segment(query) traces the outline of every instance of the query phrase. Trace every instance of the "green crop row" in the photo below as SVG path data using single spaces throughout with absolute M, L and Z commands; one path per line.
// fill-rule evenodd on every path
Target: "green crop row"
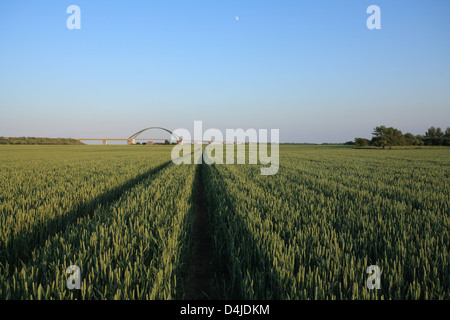
M 305 148 L 303 153 L 297 153 L 298 149 L 286 148 L 282 150 L 279 173 L 273 176 L 260 176 L 259 166 L 204 166 L 207 197 L 210 212 L 216 265 L 227 275 L 227 282 L 223 286 L 225 295 L 231 298 L 260 299 L 448 299 L 450 290 L 448 253 L 449 249 L 449 174 L 448 150 L 438 150 L 433 154 L 418 150 L 406 154 L 402 151 L 374 154 L 373 150 L 334 150 Z M 381 289 L 369 290 L 365 284 L 369 276 L 366 271 L 371 264 L 381 268 Z
M 73 146 L 75 147 L 36 146 L 3 146 L 0 155 L 0 262 L 17 263 L 21 260 L 26 260 L 34 247 L 44 241 L 49 235 L 61 231 L 78 218 L 90 213 L 99 205 L 118 197 L 124 191 L 170 160 L 170 149 L 166 148 L 155 150 L 150 156 L 149 152 L 135 151 L 132 158 L 126 149 Z
M 188 243 L 191 225 L 191 217 L 194 204 L 192 194 L 195 166 L 177 166 L 171 165 L 151 175 L 126 192 L 117 200 L 105 206 L 98 207 L 91 216 L 80 218 L 63 232 L 58 233 L 48 238 L 45 243 L 34 250 L 29 261 L 18 266 L 7 265 L 2 268 L 0 276 L 0 297 L 9 299 L 172 299 L 180 296 L 179 288 L 184 283 L 180 279 L 184 269 L 189 251 Z M 81 268 L 81 290 L 69 290 L 66 285 L 68 275 L 65 270 L 73 264 Z

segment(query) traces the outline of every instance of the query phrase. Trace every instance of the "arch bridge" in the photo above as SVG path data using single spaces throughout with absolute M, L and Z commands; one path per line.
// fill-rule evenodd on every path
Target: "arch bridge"
M 154 129 L 157 129 L 165 131 L 171 134 L 172 137 L 176 139 L 177 143 L 181 143 L 182 145 L 183 141 L 181 137 L 180 137 L 170 130 L 162 127 L 150 127 L 141 130 L 132 135 L 128 138 L 76 138 L 76 140 L 83 141 L 102 141 L 103 145 L 107 145 L 109 140 L 110 141 L 126 141 L 128 145 L 134 145 L 136 140 L 155 141 L 153 140 L 160 141 L 164 141 L 168 139 L 163 139 L 147 138 L 143 139 L 137 137 L 139 136 L 146 131 Z
M 149 130 L 156 129 L 165 131 L 169 133 L 177 142 L 177 144 L 182 144 L 185 142 L 191 142 L 195 144 L 201 144 L 206 143 L 210 144 L 214 141 L 198 140 L 185 140 L 181 137 L 177 135 L 172 131 L 168 129 L 161 127 L 150 127 L 141 130 L 135 133 L 128 138 L 77 138 L 74 140 L 85 141 L 102 141 L 103 145 L 107 145 L 109 141 L 126 141 L 128 145 L 134 145 L 136 140 L 153 141 L 164 141 L 168 139 L 138 138 L 141 134 Z M 222 142 L 223 144 L 230 143 L 235 144 L 239 143 L 240 144 L 245 144 L 248 142 L 239 142 L 233 141 L 229 142 L 225 141 L 216 141 L 217 142 Z

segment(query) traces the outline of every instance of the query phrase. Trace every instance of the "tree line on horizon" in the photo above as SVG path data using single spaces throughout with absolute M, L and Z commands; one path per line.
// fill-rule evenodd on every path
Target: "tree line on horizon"
M 78 140 L 69 138 L 54 138 L 32 137 L 0 137 L 0 145 L 84 145 L 84 143 Z
M 450 126 L 444 131 L 439 127 L 430 126 L 424 135 L 414 135 L 410 132 L 403 134 L 401 130 L 391 127 L 387 127 L 382 125 L 376 127 L 372 133 L 373 136 L 371 140 L 365 138 L 357 137 L 352 141 L 345 142 L 344 145 L 353 145 L 356 147 L 381 147 L 383 148 L 393 146 L 450 146 Z M 17 145 L 84 145 L 84 143 L 78 140 L 70 138 L 53 138 L 31 137 L 0 137 L 0 145 L 10 144 Z M 287 145 L 321 145 L 318 143 L 279 143 Z M 322 145 L 342 145 L 342 143 L 322 143 Z M 166 145 L 174 144 L 166 139 L 164 143 Z M 139 141 L 136 145 L 140 145 Z
M 439 127 L 430 126 L 424 135 L 414 135 L 410 132 L 403 134 L 401 130 L 391 127 L 387 127 L 382 125 L 376 127 L 372 133 L 373 136 L 371 140 L 357 137 L 354 141 L 354 145 L 357 147 L 364 147 L 371 146 L 383 148 L 393 146 L 450 146 L 450 126 L 444 131 Z

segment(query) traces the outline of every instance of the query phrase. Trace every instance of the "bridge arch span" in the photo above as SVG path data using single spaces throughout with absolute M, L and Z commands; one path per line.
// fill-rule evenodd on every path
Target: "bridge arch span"
M 135 139 L 140 135 L 146 131 L 153 129 L 158 129 L 163 130 L 171 134 L 177 141 L 182 140 L 182 138 L 177 135 L 170 130 L 162 127 L 151 127 L 140 130 L 128 138 L 131 139 Z

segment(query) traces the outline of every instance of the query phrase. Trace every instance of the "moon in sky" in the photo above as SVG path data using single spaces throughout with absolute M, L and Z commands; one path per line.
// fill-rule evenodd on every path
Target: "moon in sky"
M 235 16 L 235 20 L 238 21 L 239 21 L 239 17 L 237 16 Z

